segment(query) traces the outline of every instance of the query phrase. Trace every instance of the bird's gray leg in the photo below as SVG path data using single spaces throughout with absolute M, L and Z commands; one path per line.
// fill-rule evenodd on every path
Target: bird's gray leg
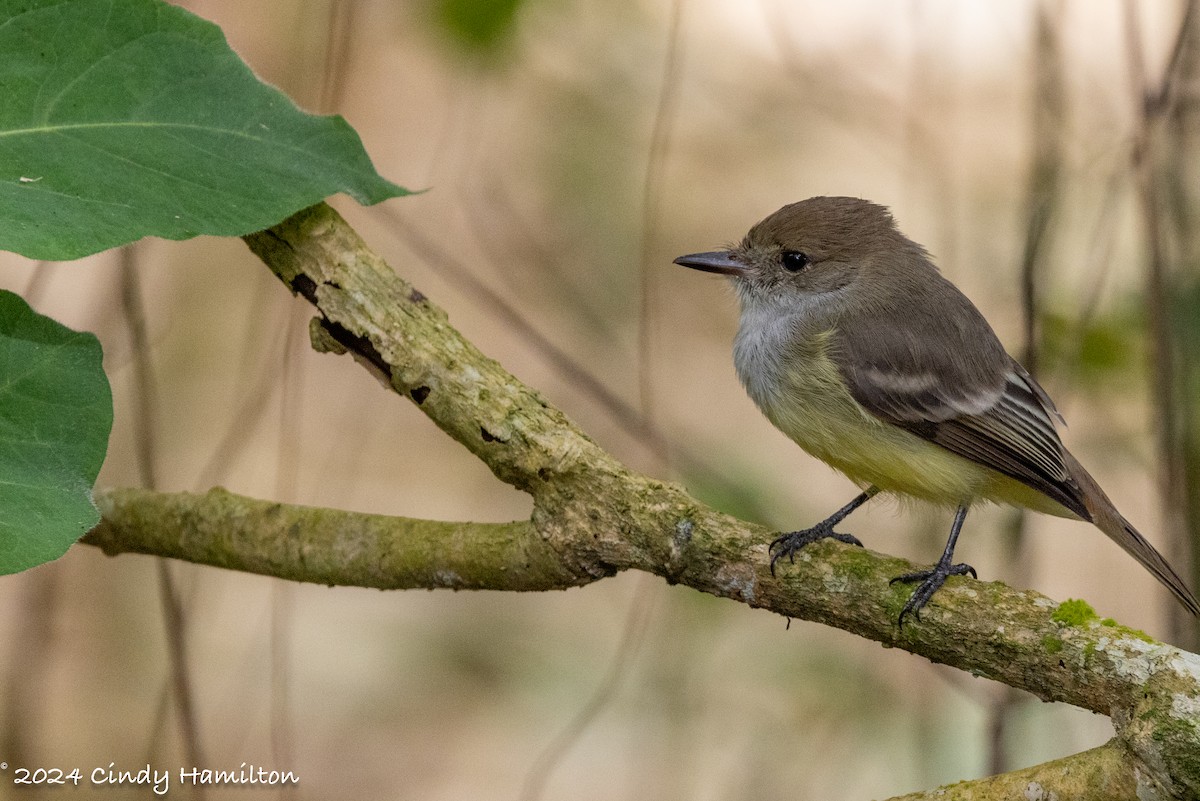
M 899 616 L 898 625 L 902 628 L 905 616 L 911 614 L 918 622 L 920 618 L 919 613 L 949 576 L 969 574 L 977 579 L 976 569 L 966 563 L 952 564 L 954 549 L 967 512 L 965 505 L 958 508 L 944 551 L 938 563 L 931 570 L 913 572 L 893 578 L 889 583 L 920 583 L 905 605 Z
M 835 532 L 833 527 L 880 491 L 873 485 L 825 520 L 808 529 L 786 533 L 775 539 L 769 546 L 771 572 L 774 576 L 776 562 L 785 556 L 794 563 L 794 554 L 806 545 L 824 538 L 832 538 L 845 543 L 862 547 L 862 543 L 852 535 Z

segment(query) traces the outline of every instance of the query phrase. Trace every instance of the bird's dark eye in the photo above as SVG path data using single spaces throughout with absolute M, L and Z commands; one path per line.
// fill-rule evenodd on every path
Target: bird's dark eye
M 809 257 L 804 253 L 799 251 L 789 250 L 784 250 L 781 255 L 781 261 L 783 268 L 789 272 L 796 273 L 806 268 L 809 264 Z

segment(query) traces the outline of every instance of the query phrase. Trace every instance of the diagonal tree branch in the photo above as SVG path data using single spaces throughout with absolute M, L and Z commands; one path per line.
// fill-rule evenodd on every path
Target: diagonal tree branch
M 899 630 L 895 623 L 908 592 L 887 580 L 913 567 L 901 560 L 833 542 L 816 543 L 772 578 L 765 555 L 771 532 L 714 511 L 689 496 L 680 486 L 633 473 L 596 445 L 560 412 L 461 337 L 436 306 L 391 270 L 332 209 L 321 203 L 272 228 L 245 238 L 251 248 L 286 284 L 318 308 L 313 344 L 323 350 L 348 350 L 416 404 L 441 428 L 476 455 L 501 479 L 529 493 L 535 502 L 531 520 L 503 525 L 432 523 L 249 501 L 219 490 L 193 497 L 118 490 L 98 495 L 105 520 L 87 539 L 109 552 L 162 553 L 193 561 L 308 581 L 402 587 L 545 589 L 582 584 L 627 569 L 639 569 L 697 589 L 792 617 L 820 622 L 1028 691 L 1045 700 L 1065 701 L 1112 717 L 1120 743 L 1104 755 L 1128 786 L 1170 798 L 1200 798 L 1200 658 L 1096 616 L 1079 601 L 1060 605 L 1034 592 L 1018 592 L 1001 584 L 953 578 L 916 623 Z

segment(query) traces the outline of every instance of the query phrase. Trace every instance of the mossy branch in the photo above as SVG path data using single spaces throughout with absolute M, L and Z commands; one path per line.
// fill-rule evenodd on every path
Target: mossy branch
M 167 493 L 125 488 L 97 493 L 96 501 L 103 515 L 102 522 L 83 540 L 110 553 L 143 553 L 293 580 L 335 585 L 391 589 L 437 588 L 510 590 L 514 591 L 563 589 L 580 583 L 527 521 L 500 524 L 440 522 L 275 503 L 243 497 L 218 488 L 203 494 Z
M 772 577 L 765 549 L 772 532 L 709 509 L 676 485 L 633 473 L 604 451 L 555 408 L 463 338 L 434 304 L 390 269 L 331 208 L 321 203 L 275 227 L 245 238 L 250 248 L 291 288 L 319 310 L 313 340 L 319 349 L 351 352 L 486 464 L 497 477 L 533 496 L 531 520 L 501 525 L 437 523 L 292 507 L 240 498 L 219 490 L 197 496 L 115 491 L 99 495 L 105 521 L 87 539 L 110 553 L 140 551 L 299 580 L 381 587 L 435 587 L 537 590 L 584 584 L 626 569 L 642 570 L 699 590 L 787 616 L 824 623 L 1030 692 L 1044 700 L 1063 701 L 1113 717 L 1119 738 L 1102 759 L 1130 787 L 1166 798 L 1200 798 L 1200 658 L 1094 616 L 1086 606 L 1059 605 L 1036 593 L 1016 591 L 998 583 L 952 578 L 916 622 L 899 629 L 895 623 L 910 589 L 888 584 L 890 578 L 914 568 L 909 562 L 827 540 L 809 547 Z
M 1031 767 L 973 781 L 962 782 L 928 791 L 919 792 L 893 798 L 888 801 L 997 801 L 1001 799 L 1020 799 L 1024 801 L 1051 801 L 1055 799 L 1078 801 L 1126 801 L 1146 797 L 1139 794 L 1139 784 L 1130 766 L 1132 757 L 1120 740 L 1114 739 L 1099 747 L 1063 758 Z

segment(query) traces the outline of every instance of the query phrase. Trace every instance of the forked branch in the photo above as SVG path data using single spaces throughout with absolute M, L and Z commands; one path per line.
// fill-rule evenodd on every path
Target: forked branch
M 245 237 L 250 247 L 290 288 L 317 307 L 313 344 L 323 350 L 348 350 L 486 464 L 498 478 L 530 494 L 535 502 L 530 520 L 501 525 L 404 520 L 252 501 L 219 490 L 202 495 L 169 495 L 121 489 L 99 495 L 105 520 L 87 539 L 110 553 L 144 552 L 305 581 L 383 587 L 537 590 L 579 585 L 628 569 L 643 570 L 695 589 L 795 618 L 821 622 L 1030 692 L 1045 700 L 1062 701 L 1112 716 L 1118 737 L 1111 745 L 1037 768 L 1039 781 L 1081 771 L 1115 790 L 1113 798 L 1149 793 L 1168 798 L 1200 798 L 1200 658 L 1035 593 L 1017 591 L 998 583 L 952 579 L 916 623 L 898 629 L 895 621 L 910 591 L 887 580 L 914 567 L 905 561 L 827 540 L 806 549 L 772 578 L 765 549 L 773 534 L 704 506 L 676 485 L 632 472 L 598 446 L 558 410 L 459 335 L 440 308 L 392 271 L 331 208 L 321 203 L 271 229 Z M 1002 776 L 971 785 L 974 798 L 998 797 Z

